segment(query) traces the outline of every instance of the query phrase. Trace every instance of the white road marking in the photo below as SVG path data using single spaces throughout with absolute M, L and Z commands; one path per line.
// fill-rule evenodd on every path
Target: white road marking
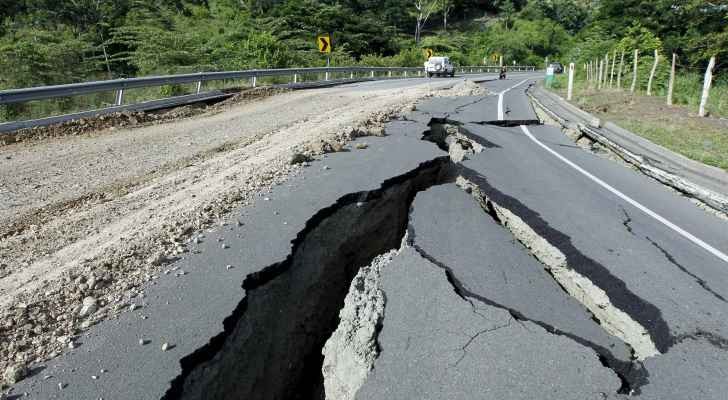
M 528 81 L 528 79 L 524 79 L 524 80 L 509 88 L 504 90 L 499 93 L 498 104 L 498 120 L 500 121 L 504 120 L 503 98 L 505 93 L 513 89 L 514 89 L 527 81 Z
M 585 176 L 625 201 L 666 226 L 685 238 L 712 254 L 724 262 L 728 263 L 728 255 L 715 248 L 671 222 L 665 218 L 606 183 L 582 168 L 545 145 L 533 136 L 526 126 L 521 125 L 521 128 L 525 135 L 538 145 L 565 163 Z

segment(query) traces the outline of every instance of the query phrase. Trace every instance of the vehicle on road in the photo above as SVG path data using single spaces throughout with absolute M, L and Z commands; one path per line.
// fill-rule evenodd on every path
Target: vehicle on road
M 564 72 L 564 68 L 562 64 L 557 62 L 553 62 L 555 63 L 550 63 L 548 67 L 551 68 L 553 68 L 554 73 L 556 74 L 560 74 Z
M 432 77 L 433 75 L 442 76 L 447 76 L 454 77 L 455 73 L 455 68 L 449 59 L 449 57 L 430 57 L 427 62 L 424 63 L 425 71 L 428 77 Z

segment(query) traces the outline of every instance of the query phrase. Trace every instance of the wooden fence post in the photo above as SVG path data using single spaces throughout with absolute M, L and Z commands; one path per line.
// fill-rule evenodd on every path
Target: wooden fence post
M 673 92 L 675 76 L 676 56 L 675 52 L 672 55 L 672 61 L 671 72 L 669 80 L 667 99 L 667 105 L 673 105 Z
M 621 52 L 620 63 L 619 69 L 617 77 L 617 86 L 620 91 L 622 87 L 621 84 L 621 79 L 623 70 L 624 58 L 625 54 L 623 49 Z
M 648 96 L 651 96 L 652 84 L 659 60 L 659 54 L 657 49 L 655 49 L 654 54 L 654 61 L 650 76 L 648 80 L 647 93 Z
M 597 88 L 600 89 L 602 88 L 602 82 L 603 66 L 604 60 L 602 59 L 599 60 L 598 80 L 597 84 Z
M 635 48 L 634 55 L 633 74 L 633 78 L 631 88 L 630 90 L 633 94 L 635 92 L 637 81 L 637 70 L 638 62 L 639 50 Z
M 573 89 L 574 75 L 574 63 L 570 63 L 569 66 L 568 85 L 567 96 L 567 100 L 572 100 Z
M 609 84 L 609 85 L 610 90 L 613 86 L 614 75 L 616 60 L 616 50 L 617 49 L 613 50 L 612 62 L 610 75 Z
M 705 117 L 706 113 L 705 107 L 706 107 L 709 96 L 709 93 L 712 81 L 712 72 L 715 65 L 716 59 L 714 55 L 710 60 L 707 68 L 705 73 L 703 90 L 698 115 L 701 117 Z
M 586 63 L 587 67 L 587 87 L 590 83 L 591 79 L 591 62 L 589 61 Z

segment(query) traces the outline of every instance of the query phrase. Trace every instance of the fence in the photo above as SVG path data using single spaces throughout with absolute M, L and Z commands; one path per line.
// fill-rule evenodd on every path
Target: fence
M 630 79 L 629 91 L 633 93 L 637 92 L 642 88 L 640 82 L 647 78 L 645 93 L 648 97 L 655 94 L 655 87 L 659 84 L 666 84 L 665 102 L 669 106 L 674 105 L 676 78 L 679 71 L 677 70 L 678 58 L 676 54 L 672 54 L 671 60 L 667 60 L 657 49 L 653 53 L 643 56 L 638 48 L 630 52 L 620 51 L 618 55 L 616 49 L 601 58 L 588 61 L 581 65 L 582 75 L 587 90 L 599 90 L 610 89 L 623 90 L 624 77 Z M 702 84 L 700 88 L 694 88 L 695 93 L 688 97 L 699 98 L 698 109 L 698 114 L 701 118 L 707 115 L 707 107 L 714 78 L 713 73 L 716 61 L 715 57 L 711 57 L 704 72 L 700 71 L 702 78 Z M 578 72 L 575 65 L 571 62 L 569 69 L 567 96 L 568 101 L 573 98 L 573 81 Z M 722 97 L 718 102 L 717 109 L 721 110 L 725 107 L 728 112 L 728 104 L 723 104 Z M 642 69 L 639 63 L 649 56 L 648 60 L 649 65 L 642 64 Z M 665 65 L 665 61 L 670 61 L 669 68 Z M 644 67 L 649 67 L 648 74 Z M 659 72 L 658 67 L 662 67 Z
M 60 122 L 66 120 L 132 109 L 139 109 L 139 107 L 130 107 L 140 103 L 125 103 L 125 96 L 130 90 L 142 88 L 188 85 L 192 85 L 191 93 L 182 92 L 183 96 L 168 96 L 166 101 L 155 99 L 150 105 L 156 107 L 166 107 L 212 98 L 216 95 L 223 96 L 223 93 L 203 92 L 203 87 L 206 83 L 214 81 L 233 81 L 248 80 L 250 88 L 259 86 L 261 78 L 276 78 L 278 83 L 285 82 L 289 85 L 299 84 L 314 75 L 313 81 L 321 82 L 362 80 L 417 77 L 425 77 L 423 68 L 409 67 L 327 67 L 325 68 L 296 68 L 197 73 L 110 80 L 0 91 L 0 106 L 11 106 L 36 101 L 43 101 L 60 98 L 65 99 L 74 97 L 100 93 L 113 93 L 113 98 L 99 109 L 54 117 L 42 116 L 38 119 L 27 121 L 18 120 L 18 118 L 7 118 L 10 122 L 0 123 L 0 133 L 8 131 Z M 462 74 L 497 72 L 500 66 L 462 66 L 455 69 Z M 508 71 L 534 71 L 534 66 L 507 66 Z

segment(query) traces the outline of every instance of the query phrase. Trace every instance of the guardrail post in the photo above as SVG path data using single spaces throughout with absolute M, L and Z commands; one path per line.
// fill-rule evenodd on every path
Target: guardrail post
M 325 81 L 328 81 L 329 79 L 329 73 L 327 70 L 325 73 Z
M 293 76 L 293 83 L 297 83 L 298 79 L 298 74 L 294 73 Z
M 391 79 L 392 73 L 391 69 L 389 72 L 388 70 L 388 77 L 390 77 Z
M 350 79 L 354 79 L 354 73 L 352 70 L 350 73 Z
M 254 76 L 252 78 L 252 87 L 255 88 L 257 84 L 257 78 L 258 77 Z
M 404 74 L 405 79 L 407 76 L 407 72 L 405 69 Z
M 202 81 L 198 81 L 197 83 L 196 90 L 196 94 L 200 94 L 202 86 Z
M 374 78 L 374 71 L 371 71 L 371 78 Z
M 118 91 L 117 89 L 115 104 L 117 106 L 121 106 L 123 103 L 123 97 L 124 91 L 123 89 L 119 89 Z

